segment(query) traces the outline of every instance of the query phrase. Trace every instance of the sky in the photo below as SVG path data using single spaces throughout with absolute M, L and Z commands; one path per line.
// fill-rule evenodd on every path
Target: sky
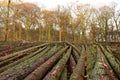
M 88 3 L 93 5 L 94 6 L 99 6 L 97 7 L 104 5 L 110 5 L 110 3 L 114 1 L 115 2 L 117 3 L 119 8 L 120 8 L 120 0 L 23 0 L 21 1 L 28 2 L 33 2 L 41 7 L 43 7 L 49 9 L 55 8 L 57 5 L 66 5 L 71 3 L 75 3 L 75 2 L 84 4 Z M 3 0 L 0 0 L 1 1 Z
M 33 2 L 37 4 L 41 7 L 43 7 L 49 9 L 55 8 L 57 5 L 66 5 L 71 3 L 75 3 L 75 2 L 84 4 L 88 3 L 94 6 L 99 6 L 97 7 L 104 5 L 110 5 L 110 3 L 114 1 L 115 2 L 118 4 L 119 4 L 118 7 L 120 7 L 120 1 L 120 0 L 23 0 L 21 1 L 29 2 Z

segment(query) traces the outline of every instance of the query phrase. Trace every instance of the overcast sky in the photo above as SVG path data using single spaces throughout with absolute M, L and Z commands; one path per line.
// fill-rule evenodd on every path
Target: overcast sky
M 68 4 L 77 2 L 85 4 L 88 3 L 93 5 L 94 6 L 99 6 L 106 5 L 110 5 L 110 3 L 114 1 L 115 2 L 118 4 L 119 4 L 118 7 L 119 5 L 119 9 L 120 7 L 120 0 L 22 0 L 20 1 L 28 2 L 32 2 L 39 5 L 40 7 L 43 6 L 48 9 L 54 8 L 58 5 L 67 5 Z M 0 0 L 1 1 L 2 1 L 4 0 Z M 13 0 L 13 1 L 14 1 L 15 0 Z
M 120 4 L 120 0 L 23 0 L 21 1 L 29 2 L 33 2 L 41 6 L 43 6 L 48 9 L 50 9 L 54 8 L 58 5 L 67 5 L 68 4 L 77 2 L 85 4 L 86 3 L 87 3 L 91 4 L 95 6 L 108 5 L 112 2 L 114 1 L 115 2 Z M 120 6 L 120 5 L 119 4 L 119 6 Z

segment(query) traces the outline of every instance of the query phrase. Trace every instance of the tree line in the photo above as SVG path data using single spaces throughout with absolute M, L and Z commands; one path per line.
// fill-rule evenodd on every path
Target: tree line
M 120 11 L 116 11 L 116 4 L 114 4 L 111 6 L 107 6 L 95 7 L 89 4 L 85 4 L 73 3 L 67 6 L 61 6 L 59 5 L 54 9 L 49 10 L 39 6 L 33 3 L 23 2 L 20 0 L 13 1 L 7 0 L 5 0 L 0 2 L 0 41 L 19 41 L 23 40 L 30 41 L 42 41 L 46 42 L 57 41 L 63 41 L 76 42 L 97 41 L 107 41 L 105 42 L 112 41 L 120 41 Z

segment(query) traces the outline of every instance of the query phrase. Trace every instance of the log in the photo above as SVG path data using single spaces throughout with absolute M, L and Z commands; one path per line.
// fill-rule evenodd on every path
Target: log
M 113 70 L 109 64 L 106 58 L 105 57 L 105 56 L 101 50 L 100 51 L 100 47 L 98 51 L 99 51 L 99 54 L 100 52 L 102 56 L 101 60 L 103 64 L 103 67 L 107 76 L 109 80 L 118 80 L 116 75 L 113 71 Z
M 42 79 L 44 80 L 59 80 L 61 74 L 64 69 L 65 66 L 70 56 L 71 52 L 71 49 L 73 48 L 70 47 L 65 55 L 63 55 L 63 56 L 53 69 L 45 76 L 46 77 Z
M 78 62 L 80 56 L 79 56 L 77 52 L 73 49 L 72 54 L 73 57 L 76 63 Z
M 65 43 L 73 47 L 73 50 L 74 48 L 79 55 L 80 55 L 81 52 L 80 51 L 76 46 L 72 44 L 67 41 Z
M 52 69 L 52 67 L 55 63 L 55 62 L 59 60 L 60 56 L 67 50 L 68 46 L 66 46 L 66 47 L 57 52 L 56 54 L 49 59 L 44 63 L 41 65 L 29 75 L 23 80 L 41 80 L 43 77 L 48 71 L 48 69 L 49 71 L 51 67 Z
M 67 67 L 67 77 L 68 75 L 67 79 L 69 79 L 70 75 L 72 74 L 74 69 L 75 69 L 76 65 L 76 63 L 72 55 L 73 54 L 71 54 L 69 59 L 66 65 Z
M 101 79 L 103 74 L 105 74 L 105 70 L 101 67 L 103 67 L 103 65 L 101 61 L 101 56 L 102 58 L 101 54 L 98 54 L 97 52 L 97 59 L 95 64 L 94 65 L 94 69 L 90 72 L 92 73 L 88 74 L 88 79 L 92 80 L 96 80 L 99 79 L 100 80 Z
M 93 80 L 98 80 L 96 79 L 102 80 L 100 79 L 111 80 L 118 80 L 115 76 L 115 75 L 112 71 L 112 69 L 107 62 L 107 59 L 106 61 L 105 57 L 99 48 L 97 48 L 98 52 L 97 56 L 97 60 L 94 68 L 91 73 L 91 75 L 90 73 L 88 79 Z
M 75 69 L 76 65 L 76 63 L 72 55 L 70 57 L 70 66 L 72 70 L 71 69 L 72 73 L 74 69 Z
M 86 52 L 87 50 L 87 70 L 88 78 L 89 76 L 94 68 L 97 60 L 97 53 L 94 52 L 92 48 L 88 47 L 90 48 L 87 48 Z M 88 80 L 89 80 L 90 79 L 88 79 Z
M 29 53 L 31 53 L 36 50 L 30 50 L 30 51 L 23 53 L 25 54 L 20 54 L 10 58 L 0 62 L 0 67 L 6 66 L 7 65 L 12 62 L 17 61 L 19 59 L 24 57 L 28 55 L 32 55 Z
M 14 67 L 17 66 L 17 64 L 22 64 L 24 61 L 28 61 L 28 59 L 31 60 L 32 58 L 35 58 L 33 56 L 36 56 L 36 53 L 37 55 L 40 55 L 38 56 L 39 59 L 39 56 L 42 56 L 44 53 L 49 50 L 49 47 L 45 49 L 45 47 L 41 49 L 40 49 L 34 53 L 5 66 L 4 67 L 0 68 L 0 73 L 6 70 L 7 71 L 8 68 L 11 68 L 12 69 L 11 67 Z M 38 54 L 38 53 L 41 53 L 41 54 Z M 14 70 L 14 68 L 13 69 Z M 44 49 L 45 49 L 45 50 Z M 44 51 L 43 50 L 44 50 Z M 21 66 L 21 65 L 20 65 Z M 27 66 L 27 65 L 26 65 Z
M 44 44 L 32 47 L 29 48 L 21 51 L 16 52 L 12 54 L 2 57 L 0 57 L 0 63 L 2 61 L 10 58 L 23 53 L 32 49 L 33 49 L 45 46 L 46 45 L 48 45 L 48 43 L 46 43 Z
M 66 66 L 61 74 L 60 79 L 61 80 L 68 80 L 67 77 L 67 69 Z
M 54 50 L 49 52 L 49 55 L 45 55 L 47 56 L 41 58 L 32 65 L 21 69 L 7 76 L 0 79 L 1 80 L 1 79 L 4 80 L 8 79 L 11 80 L 22 80 L 28 75 L 32 72 L 39 66 L 49 59 L 51 57 L 59 50 L 63 47 L 57 47 L 59 48 L 55 49 Z
M 105 56 L 107 60 L 114 72 L 114 74 L 115 72 L 119 80 L 120 78 L 120 62 L 114 55 L 110 53 L 106 50 L 105 50 L 103 46 L 100 45 L 100 47 Z
M 84 80 L 84 69 L 85 71 L 84 66 L 84 53 L 82 53 L 79 59 L 75 69 L 74 70 L 70 77 L 70 80 Z

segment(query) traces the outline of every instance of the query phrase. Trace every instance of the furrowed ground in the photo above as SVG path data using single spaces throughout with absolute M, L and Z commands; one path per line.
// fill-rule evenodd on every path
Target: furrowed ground
M 68 42 L 60 42 L 54 43 L 56 42 L 50 43 L 41 43 L 37 42 L 31 43 L 11 42 L 0 42 L 0 80 L 120 80 L 120 52 L 119 45 L 118 43 L 114 45 L 110 44 L 109 46 L 104 46 L 104 44 L 100 44 L 96 43 L 92 44 L 72 44 Z

